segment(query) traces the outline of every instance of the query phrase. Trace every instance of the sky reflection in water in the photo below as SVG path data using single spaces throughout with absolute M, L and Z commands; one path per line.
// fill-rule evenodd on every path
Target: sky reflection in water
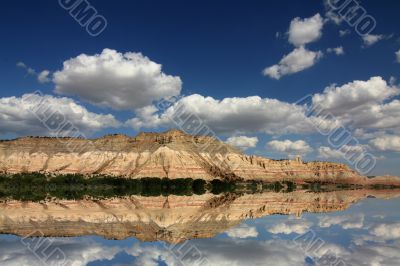
M 64 238 L 50 238 L 51 242 L 50 250 L 59 249 L 64 252 L 68 260 L 68 265 L 194 265 L 272 265 L 331 265 L 327 262 L 339 265 L 399 265 L 400 257 L 400 216 L 398 209 L 400 198 L 387 200 L 368 198 L 353 205 L 345 211 L 326 213 L 305 213 L 300 217 L 281 215 L 266 216 L 258 219 L 248 220 L 237 226 L 210 239 L 195 239 L 176 246 L 162 242 L 141 242 L 133 238 L 122 240 L 108 240 L 95 236 Z M 61 260 L 55 256 L 43 257 L 41 263 L 35 254 L 24 245 L 20 237 L 8 235 L 0 235 L 0 265 L 56 265 Z M 317 243 L 315 247 L 306 246 L 311 243 Z

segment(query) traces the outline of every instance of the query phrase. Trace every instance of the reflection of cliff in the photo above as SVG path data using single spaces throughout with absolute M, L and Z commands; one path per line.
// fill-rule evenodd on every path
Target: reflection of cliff
M 33 232 L 41 232 L 47 236 L 66 236 L 97 235 L 115 239 L 123 239 L 129 237 L 135 237 L 143 241 L 152 241 L 161 240 L 169 242 L 180 242 L 188 239 L 212 237 L 229 229 L 246 219 L 261 217 L 274 214 L 291 214 L 298 215 L 304 212 L 329 212 L 347 209 L 353 203 L 370 196 L 382 198 L 387 198 L 400 196 L 400 190 L 349 190 L 320 193 L 310 193 L 302 191 L 297 191 L 290 193 L 270 193 L 238 195 L 230 194 L 218 196 L 207 194 L 199 196 L 138 197 L 104 200 L 58 201 L 39 203 L 11 201 L 0 203 L 0 233 L 23 235 L 29 235 Z
M 98 174 L 105 174 L 135 178 L 140 177 L 162 177 L 177 178 L 182 177 L 201 178 L 207 180 L 215 178 L 228 178 L 259 179 L 270 181 L 296 178 L 297 181 L 327 181 L 345 183 L 362 183 L 365 179 L 343 164 L 324 162 L 314 162 L 304 163 L 300 160 L 273 160 L 257 156 L 248 156 L 228 145 L 213 138 L 205 136 L 192 136 L 178 130 L 171 130 L 163 133 L 142 133 L 135 137 L 130 137 L 122 135 L 114 135 L 92 140 L 66 138 L 62 139 L 50 138 L 33 138 L 29 137 L 8 141 L 0 141 L 0 171 L 11 173 L 31 172 Z

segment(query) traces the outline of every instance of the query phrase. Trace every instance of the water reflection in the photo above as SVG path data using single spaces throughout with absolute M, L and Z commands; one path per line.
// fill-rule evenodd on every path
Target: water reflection
M 67 265 L 287 265 L 397 265 L 400 258 L 400 239 L 399 190 L 346 190 L 320 193 L 297 191 L 290 193 L 229 194 L 218 196 L 208 194 L 197 196 L 133 197 L 100 201 L 58 201 L 47 203 L 30 203 L 12 202 L 2 203 L 1 208 L 0 265 L 53 265 L 60 261 Z M 31 248 L 37 244 L 25 235 L 50 235 L 51 244 L 49 250 L 60 249 L 65 258 L 53 251 L 52 256 L 37 256 L 43 250 Z

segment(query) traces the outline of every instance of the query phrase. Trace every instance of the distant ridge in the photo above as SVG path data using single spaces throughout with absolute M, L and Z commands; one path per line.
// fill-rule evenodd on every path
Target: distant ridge
M 0 171 L 6 173 L 41 172 L 45 173 L 60 174 L 72 173 L 88 175 L 100 174 L 118 176 L 125 178 L 158 177 L 179 178 L 199 178 L 207 180 L 216 179 L 243 180 L 257 180 L 267 182 L 272 182 L 286 180 L 298 183 L 311 182 L 339 183 L 344 184 L 364 184 L 373 182 L 386 183 L 393 179 L 400 184 L 399 179 L 393 178 L 368 179 L 362 176 L 344 164 L 325 162 L 302 162 L 300 158 L 293 160 L 274 160 L 257 156 L 247 155 L 227 144 L 209 136 L 193 136 L 175 128 L 162 133 L 143 132 L 134 137 L 118 134 L 107 135 L 96 139 L 62 138 L 40 137 L 26 137 L 0 142 Z

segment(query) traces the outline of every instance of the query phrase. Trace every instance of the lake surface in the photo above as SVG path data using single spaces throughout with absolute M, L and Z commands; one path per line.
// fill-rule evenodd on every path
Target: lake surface
M 400 257 L 400 190 L 345 190 L 325 192 L 295 191 L 287 193 L 223 194 L 219 195 L 208 194 L 188 196 L 148 197 L 137 196 L 99 200 L 56 200 L 49 202 L 32 202 L 8 201 L 0 204 L 0 265 L 230 265 L 399 265 Z

